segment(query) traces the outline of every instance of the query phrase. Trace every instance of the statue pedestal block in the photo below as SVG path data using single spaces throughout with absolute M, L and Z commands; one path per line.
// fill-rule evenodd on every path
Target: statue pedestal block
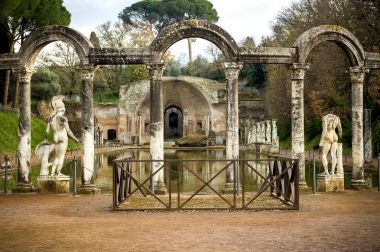
M 330 175 L 318 175 L 317 178 L 317 191 L 322 192 L 340 192 L 344 191 L 344 178 L 343 176 L 335 175 L 334 176 Z
M 81 194 L 100 194 L 101 192 L 101 190 L 100 189 L 95 187 L 95 185 L 91 184 L 87 184 L 89 185 L 83 185 L 78 189 L 78 193 Z
M 222 194 L 233 194 L 234 192 L 234 183 L 226 183 L 224 187 L 221 191 Z M 241 193 L 242 189 L 241 185 L 239 185 L 239 186 L 239 190 Z
M 163 182 L 159 181 L 161 182 L 156 182 L 156 184 L 154 186 L 154 193 L 157 195 L 165 195 L 167 194 L 167 190 L 165 186 L 164 182 Z
M 18 183 L 16 189 L 12 189 L 12 192 L 15 193 L 26 193 L 35 192 L 37 191 L 36 188 L 33 187 L 32 184 L 28 184 Z
M 43 193 L 69 193 L 70 181 L 70 177 L 66 176 L 62 177 L 40 176 L 38 176 L 37 178 L 39 191 Z

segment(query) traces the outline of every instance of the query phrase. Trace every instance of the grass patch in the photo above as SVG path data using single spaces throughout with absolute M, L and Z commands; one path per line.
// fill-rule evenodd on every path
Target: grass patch
M 104 103 L 117 104 L 119 100 L 119 98 L 118 94 L 106 94 L 102 95 L 96 94 L 94 96 L 94 103 L 98 104 L 100 103 Z
M 18 143 L 18 114 L 13 112 L 0 112 L 0 151 L 6 153 L 15 153 L 17 149 Z M 36 145 L 44 140 L 45 132 L 48 123 L 36 117 L 32 117 L 32 123 L 31 121 L 32 131 L 32 140 L 31 138 L 32 151 L 34 151 Z M 74 143 L 76 142 L 69 138 L 68 150 L 79 148 L 81 144 Z M 53 132 L 50 132 L 49 141 L 52 142 L 53 138 Z

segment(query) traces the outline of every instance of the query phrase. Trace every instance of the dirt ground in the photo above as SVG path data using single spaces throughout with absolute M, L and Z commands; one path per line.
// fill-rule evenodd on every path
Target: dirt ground
M 242 211 L 238 212 L 220 211 L 174 212 L 110 212 L 112 195 L 82 196 L 30 194 L 0 195 L 0 251 L 171 251 L 324 251 L 380 251 L 380 192 L 375 191 L 365 192 L 347 191 L 343 193 L 320 193 L 316 195 L 305 193 L 301 194 L 300 202 L 301 206 L 300 211 L 270 211 L 260 212 Z

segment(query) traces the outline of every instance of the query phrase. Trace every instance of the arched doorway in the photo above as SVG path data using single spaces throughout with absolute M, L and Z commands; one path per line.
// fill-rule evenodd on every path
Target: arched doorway
M 107 139 L 110 140 L 115 140 L 117 135 L 116 132 L 116 130 L 114 129 L 109 129 L 107 132 Z
M 164 118 L 164 126 L 165 124 L 164 133 L 164 138 L 165 140 L 172 139 L 177 139 L 182 137 L 183 135 L 183 118 L 181 109 L 175 106 L 170 106 L 172 107 L 168 107 L 165 111 Z

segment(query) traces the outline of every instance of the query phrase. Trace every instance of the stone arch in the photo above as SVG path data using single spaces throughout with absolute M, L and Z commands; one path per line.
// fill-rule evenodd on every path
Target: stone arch
M 57 41 L 61 41 L 69 44 L 73 46 L 82 64 L 88 64 L 89 49 L 93 47 L 91 43 L 84 35 L 77 31 L 65 26 L 51 25 L 38 28 L 31 33 L 30 33 L 22 44 L 19 52 L 20 62 L 20 67 L 31 67 L 40 50 L 49 43 Z
M 194 37 L 198 38 L 202 38 L 207 40 L 213 43 L 221 50 L 228 61 L 237 61 L 237 56 L 238 46 L 232 36 L 220 27 L 212 23 L 202 20 L 186 20 L 169 25 L 163 28 L 156 37 L 151 44 L 150 48 L 154 62 L 161 62 L 162 57 L 168 48 L 178 41 L 182 39 Z
M 178 106 L 174 104 L 170 105 L 168 105 L 164 110 L 164 139 L 175 139 L 179 138 L 183 136 L 183 113 L 182 109 Z
M 301 35 L 297 39 L 293 45 L 293 47 L 298 48 L 298 63 L 305 64 L 309 54 L 314 47 L 323 42 L 328 41 L 334 42 L 338 45 L 343 48 L 347 55 L 350 59 L 352 66 L 364 64 L 365 56 L 363 47 L 359 41 L 351 32 L 344 28 L 336 25 L 322 25 L 310 29 L 306 31 Z

